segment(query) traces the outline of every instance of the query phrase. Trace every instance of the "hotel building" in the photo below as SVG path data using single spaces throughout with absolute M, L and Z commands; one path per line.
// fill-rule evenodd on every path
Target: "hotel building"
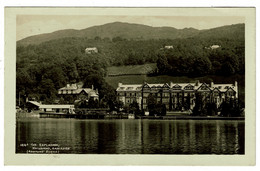
M 186 110 L 193 109 L 195 105 L 196 94 L 199 93 L 203 101 L 216 103 L 218 108 L 224 100 L 231 98 L 236 99 L 238 98 L 238 86 L 236 80 L 234 84 L 215 84 L 212 82 L 209 84 L 197 82 L 195 83 L 175 83 L 171 82 L 169 85 L 168 83 L 162 84 L 150 84 L 146 83 L 142 84 L 126 84 L 118 83 L 118 88 L 116 89 L 117 95 L 118 100 L 122 101 L 125 105 L 133 103 L 135 100 L 139 105 L 140 109 L 146 111 L 148 110 L 147 105 L 147 100 L 149 95 L 153 95 L 156 101 L 166 105 L 167 110 L 170 111 Z

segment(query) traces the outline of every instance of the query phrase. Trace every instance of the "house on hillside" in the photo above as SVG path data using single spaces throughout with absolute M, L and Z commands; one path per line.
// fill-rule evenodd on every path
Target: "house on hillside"
M 213 45 L 209 47 L 212 49 L 216 49 L 222 47 L 219 45 Z
M 87 54 L 91 54 L 98 53 L 98 49 L 95 47 L 89 47 L 85 49 L 85 53 Z
M 173 49 L 173 46 L 171 45 L 167 45 L 162 48 L 160 48 L 160 50 L 164 50 L 167 49 L 165 50 Z
M 217 49 L 221 47 L 220 45 L 212 45 L 208 47 L 205 47 L 205 49 L 211 49 L 212 50 Z
M 172 45 L 168 45 L 163 48 L 165 49 L 173 49 L 173 46 Z

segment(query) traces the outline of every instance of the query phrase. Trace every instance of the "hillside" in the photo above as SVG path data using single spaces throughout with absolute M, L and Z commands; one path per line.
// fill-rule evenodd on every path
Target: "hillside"
M 19 46 L 20 45 L 39 44 L 43 42 L 57 39 L 61 38 L 72 37 L 86 37 L 89 39 L 93 39 L 97 36 L 101 38 L 109 38 L 111 39 L 115 37 L 119 37 L 127 39 L 147 40 L 148 39 L 169 39 L 184 38 L 191 37 L 199 33 L 200 31 L 192 28 L 178 29 L 171 27 L 152 27 L 144 25 L 138 24 L 133 24 L 118 22 L 113 22 L 115 23 L 110 23 L 99 26 L 95 26 L 80 30 L 75 30 L 71 29 L 56 31 L 52 33 L 42 34 L 28 37 L 17 42 Z
M 202 39 L 207 38 L 214 38 L 212 39 L 227 38 L 231 39 L 244 40 L 245 38 L 245 24 L 234 24 L 236 25 L 231 25 L 219 27 L 211 29 L 201 31 L 200 33 L 193 37 Z
M 186 38 L 166 39 L 151 39 L 147 40 L 139 39 L 135 39 L 111 38 L 113 39 L 97 37 L 99 38 L 90 39 L 85 37 L 77 37 L 81 34 L 76 30 L 65 30 L 59 31 L 49 34 L 40 35 L 27 38 L 18 42 L 17 49 L 17 62 L 19 66 L 22 63 L 29 63 L 43 61 L 52 61 L 56 63 L 62 62 L 68 59 L 81 58 L 92 58 L 103 62 L 108 66 L 133 65 L 139 65 L 147 63 L 156 63 L 158 58 L 158 54 L 161 53 L 164 46 L 169 45 L 173 47 L 171 55 L 167 54 L 168 58 L 166 63 L 171 64 L 163 66 L 171 70 L 177 66 L 186 65 L 185 68 L 189 67 L 199 57 L 208 58 L 211 62 L 216 61 L 213 66 L 218 70 L 225 60 L 225 56 L 226 50 L 234 54 L 239 61 L 240 68 L 243 70 L 244 58 L 244 52 L 245 42 L 244 40 L 245 24 L 237 24 L 235 25 L 225 26 L 197 32 L 195 36 Z M 97 26 L 80 31 L 83 33 L 92 34 L 93 30 L 97 30 L 99 35 L 107 36 L 110 34 L 116 36 L 115 30 L 125 31 L 128 35 L 128 37 L 138 36 L 137 35 L 142 33 L 141 30 L 154 30 L 155 28 L 138 24 L 115 23 L 112 23 L 101 26 Z M 99 53 L 90 55 L 84 53 L 86 47 L 97 47 Z M 212 45 L 221 45 L 217 52 L 208 50 L 206 49 Z M 186 36 L 189 31 L 190 35 L 194 30 L 192 29 L 182 29 Z M 171 30 L 178 30 L 173 28 L 163 27 L 165 28 L 157 28 L 158 30 L 162 29 Z M 191 67 L 190 71 L 184 69 L 183 72 L 193 72 Z M 21 46 L 21 44 L 27 44 L 25 43 L 31 44 L 28 46 Z M 182 73 L 183 70 L 179 70 L 174 73 Z M 61 38 L 68 34 L 70 37 Z M 44 41 L 38 45 L 34 43 Z M 223 55 L 223 59 L 219 57 Z M 180 65 L 176 65 L 179 61 Z M 132 32 L 130 28 L 133 28 Z M 138 34 L 136 30 L 139 30 Z M 180 62 L 182 60 L 185 62 Z

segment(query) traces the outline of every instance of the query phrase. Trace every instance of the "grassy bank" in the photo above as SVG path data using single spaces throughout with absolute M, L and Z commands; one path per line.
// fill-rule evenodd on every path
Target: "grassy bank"
M 30 112 L 22 111 L 23 110 L 16 112 L 16 118 L 32 118 L 39 117 L 39 115 L 40 111 L 34 111 Z
M 151 72 L 155 69 L 156 69 L 156 63 L 149 63 L 151 64 L 135 65 L 120 66 L 116 66 L 108 67 L 107 70 L 107 74 L 108 76 L 112 76 L 129 75 L 140 75 L 147 74 Z

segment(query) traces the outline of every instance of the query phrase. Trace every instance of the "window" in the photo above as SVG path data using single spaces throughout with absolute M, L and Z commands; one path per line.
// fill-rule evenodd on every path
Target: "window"
M 162 99 L 163 104 L 164 103 L 168 103 L 170 101 L 167 99 Z
M 163 93 L 163 97 L 169 97 L 169 93 Z
M 144 93 L 143 95 L 144 97 L 148 97 L 149 93 Z

